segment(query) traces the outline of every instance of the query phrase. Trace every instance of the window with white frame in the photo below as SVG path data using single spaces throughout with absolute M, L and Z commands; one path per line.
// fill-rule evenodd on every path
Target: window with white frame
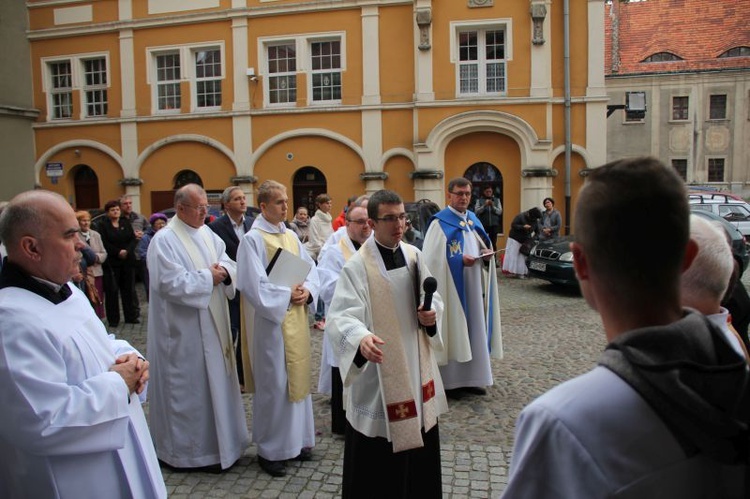
M 50 107 L 51 111 L 50 116 L 53 119 L 69 119 L 73 117 L 73 82 L 72 65 L 70 60 L 56 61 L 48 63 Z
M 500 95 L 506 94 L 507 84 L 506 70 L 507 64 L 506 30 L 504 26 L 493 26 L 478 28 L 459 27 L 457 35 L 457 63 L 458 95 L 465 96 Z
M 44 75 L 43 84 L 43 90 L 47 94 L 48 112 L 48 120 L 74 119 L 74 97 L 77 92 L 80 105 L 79 118 L 98 117 L 106 117 L 108 112 L 108 87 L 109 83 L 108 68 L 108 58 L 106 54 L 76 54 L 78 55 L 42 59 L 42 66 Z
M 295 103 L 297 96 L 297 82 L 296 75 L 297 71 L 295 43 L 285 43 L 277 45 L 268 45 L 266 49 L 268 73 L 268 96 L 270 104 L 282 104 Z
M 341 102 L 343 91 L 343 73 L 345 69 L 345 38 L 343 34 L 335 33 L 322 33 L 298 36 L 293 39 L 268 38 L 259 40 L 260 55 L 262 71 L 266 78 L 265 93 L 266 104 L 270 106 L 287 106 L 296 104 L 298 96 L 298 73 L 306 73 L 308 104 L 335 104 Z
M 181 64 L 179 51 L 155 54 L 156 75 L 157 110 L 161 111 L 178 110 L 181 108 L 181 90 L 180 86 L 181 74 Z
M 341 43 L 337 40 L 330 41 L 312 41 L 310 47 L 312 86 L 312 102 L 337 101 L 341 101 Z
M 152 87 L 153 111 L 160 113 L 172 113 L 180 111 L 186 98 L 189 103 L 191 111 L 203 111 L 220 109 L 223 101 L 223 82 L 225 78 L 224 49 L 221 42 L 202 45 L 185 45 L 166 47 L 150 48 L 151 60 L 149 81 Z M 189 82 L 189 86 L 182 85 Z
M 222 76 L 221 51 L 218 49 L 203 49 L 194 51 L 196 90 L 196 107 L 201 108 L 220 107 L 222 102 L 222 87 L 221 89 Z
M 85 107 L 85 116 L 90 117 L 106 116 L 108 110 L 107 87 L 107 69 L 106 58 L 101 57 L 82 60 L 84 78 L 83 87 L 83 91 Z

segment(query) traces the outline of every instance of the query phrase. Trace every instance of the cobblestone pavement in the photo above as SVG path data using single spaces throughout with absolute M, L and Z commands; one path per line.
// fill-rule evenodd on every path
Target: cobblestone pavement
M 578 292 L 564 289 L 534 279 L 520 280 L 500 277 L 504 354 L 504 360 L 492 360 L 495 383 L 485 396 L 470 395 L 458 401 L 450 400 L 450 411 L 440 419 L 443 491 L 446 498 L 471 498 L 498 497 L 505 487 L 513 440 L 514 422 L 522 407 L 549 388 L 591 368 L 605 344 L 598 316 L 589 309 Z M 287 476 L 273 479 L 259 468 L 254 445 L 250 447 L 235 467 L 221 474 L 180 473 L 162 469 L 171 498 L 201 498 L 205 497 L 256 498 L 339 497 L 341 492 L 343 452 L 343 439 L 331 435 L 328 397 L 315 393 L 313 399 L 317 437 L 313 460 L 306 462 L 289 462 Z M 142 325 L 120 325 L 116 333 L 145 353 L 147 305 L 142 304 Z M 315 360 L 319 359 L 321 332 L 312 329 Z M 244 395 L 248 423 L 252 420 L 251 395 Z M 316 387 L 318 374 L 316 365 L 313 375 Z

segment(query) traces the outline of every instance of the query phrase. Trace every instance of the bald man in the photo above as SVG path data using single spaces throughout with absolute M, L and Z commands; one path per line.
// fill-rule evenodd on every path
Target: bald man
M 148 354 L 153 366 L 149 416 L 157 454 L 162 461 L 175 468 L 194 469 L 216 472 L 230 468 L 241 456 L 250 443 L 246 419 L 237 376 L 227 300 L 235 295 L 235 262 L 226 254 L 224 241 L 204 224 L 208 206 L 207 196 L 203 188 L 195 184 L 187 184 L 175 193 L 176 216 L 172 218 L 167 226 L 156 233 L 148 247 L 147 260 L 150 277 L 150 292 L 148 326 Z
M 0 216 L 0 236 L 8 250 L 7 260 L 0 273 L 0 407 L 0 497 L 166 497 L 166 491 L 138 395 L 143 394 L 149 373 L 149 364 L 126 342 L 110 337 L 83 293 L 68 281 L 78 272 L 83 244 L 78 236 L 79 225 L 74 212 L 62 196 L 48 191 L 29 191 L 15 197 Z

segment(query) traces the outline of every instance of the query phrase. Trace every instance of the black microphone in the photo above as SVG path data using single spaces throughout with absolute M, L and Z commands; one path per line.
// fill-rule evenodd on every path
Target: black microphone
M 431 309 L 431 303 L 434 292 L 437 290 L 437 280 L 433 277 L 426 277 L 423 283 L 423 288 L 425 295 L 424 299 L 423 310 L 426 311 Z
M 431 310 L 431 306 L 432 298 L 434 293 L 437 289 L 437 280 L 433 277 L 426 277 L 423 283 L 423 288 L 425 295 L 423 306 L 423 311 Z M 437 332 L 437 327 L 435 323 L 431 326 L 423 326 L 428 336 L 433 337 Z

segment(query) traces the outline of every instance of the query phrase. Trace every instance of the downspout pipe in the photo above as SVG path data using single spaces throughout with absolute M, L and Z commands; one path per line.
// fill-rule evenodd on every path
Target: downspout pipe
M 565 192 L 565 209 L 564 234 L 570 234 L 571 204 L 571 152 L 572 148 L 571 139 L 571 92 L 570 69 L 570 23 L 569 0 L 563 0 L 563 16 L 564 24 L 563 28 L 564 38 L 564 124 L 565 156 L 564 160 L 565 176 L 564 186 Z

